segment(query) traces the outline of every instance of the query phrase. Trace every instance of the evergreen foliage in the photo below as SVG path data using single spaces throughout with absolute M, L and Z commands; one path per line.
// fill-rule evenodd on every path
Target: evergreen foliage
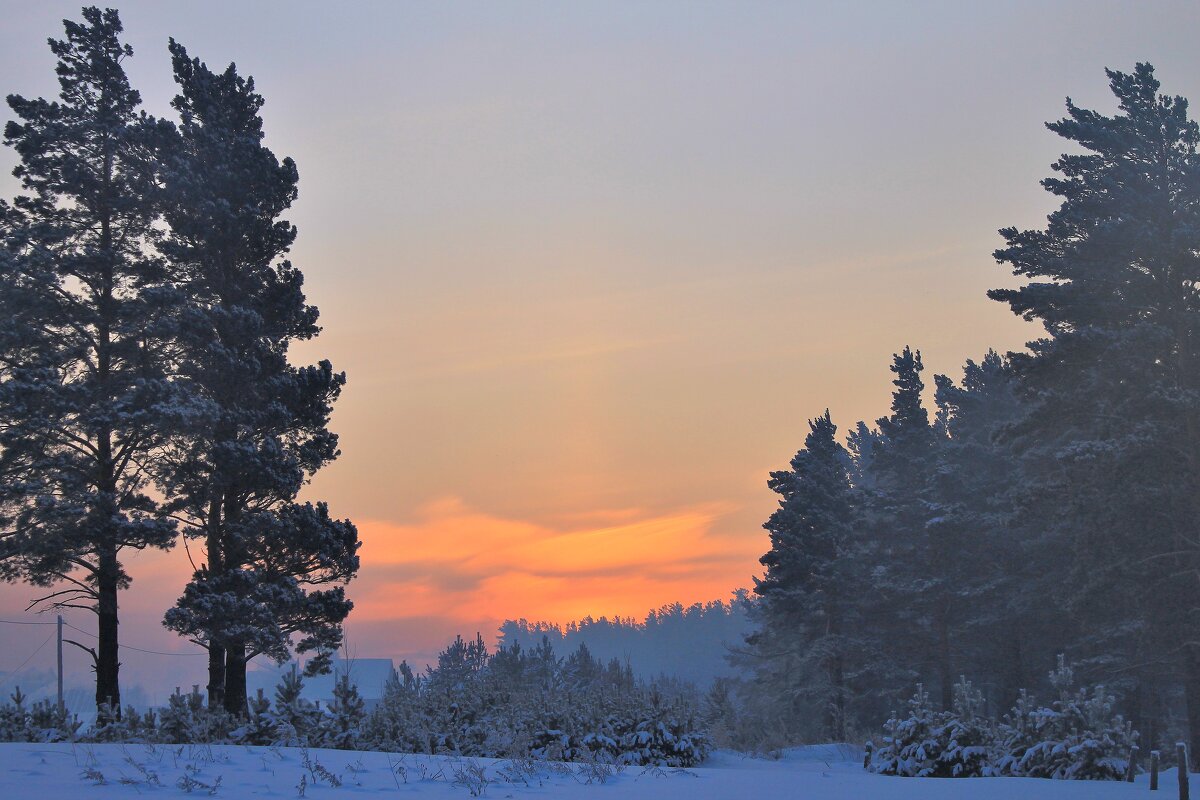
M 322 746 L 338 749 L 354 749 L 361 740 L 365 715 L 365 703 L 359 695 L 357 687 L 351 683 L 349 674 L 343 674 L 338 677 L 333 690 L 333 697 L 328 709 L 328 714 L 322 718 L 318 730 L 318 739 Z
M 1200 569 L 1200 307 L 1200 163 L 1196 150 L 1200 135 L 1183 99 L 1162 94 L 1152 67 L 1139 63 L 1132 73 L 1107 72 L 1118 110 L 1113 117 L 1067 102 L 1067 117 L 1047 126 L 1078 149 L 1061 157 L 1043 186 L 1062 202 L 1042 230 L 1001 230 L 1006 244 L 995 255 L 1026 283 L 989 294 L 1046 330 L 1026 351 L 966 362 L 961 383 L 936 375 L 935 416 L 925 410 L 922 357 L 909 347 L 894 356 L 892 412 L 873 428 L 858 422 L 847 439 L 845 513 L 806 533 L 793 578 L 771 578 L 787 564 L 780 553 L 788 500 L 772 518 L 766 590 L 777 598 L 802 595 L 823 573 L 804 560 L 826 560 L 824 541 L 838 536 L 858 542 L 836 564 L 861 587 L 851 593 L 859 646 L 847 651 L 848 669 L 871 677 L 850 703 L 849 729 L 872 727 L 889 695 L 920 682 L 934 694 L 936 713 L 953 713 L 956 674 L 985 675 L 980 688 L 991 708 L 1031 702 L 1019 689 L 1056 690 L 1038 677 L 1065 648 L 1090 680 L 1114 691 L 1060 699 L 1049 709 L 1014 710 L 1015 730 L 1070 719 L 1078 740 L 1059 730 L 1026 766 L 1039 774 L 1111 776 L 1111 756 L 1130 736 L 1099 724 L 1119 706 L 1155 747 L 1168 735 L 1185 734 L 1200 749 L 1200 650 L 1192 634 Z M 747 681 L 723 704 L 734 718 L 768 707 L 789 708 L 812 685 L 803 661 L 816 653 L 809 632 L 826 621 L 822 607 L 808 599 L 790 619 L 764 614 L 746 649 L 753 658 L 774 654 L 780 664 L 775 681 Z M 917 758 L 933 709 L 906 716 L 895 763 Z M 772 474 L 771 489 L 801 482 L 804 458 L 789 472 Z M 814 733 L 766 722 L 789 742 Z M 1050 752 L 1071 752 L 1064 765 L 1032 766 Z M 787 718 L 812 718 L 816 704 Z M 938 771 L 942 763 L 911 768 Z
M 880 747 L 872 753 L 868 767 L 877 773 L 909 777 L 974 777 L 1000 775 L 1059 779 L 1124 780 L 1129 768 L 1129 754 L 1138 737 L 1122 717 L 1113 713 L 1113 699 L 1100 687 L 1075 689 L 1073 671 L 1060 656 L 1058 668 L 1051 674 L 1051 682 L 1059 688 L 1060 696 L 1051 708 L 1038 707 L 1028 692 L 1022 692 L 1012 713 L 1000 724 L 983 715 L 983 696 L 964 679 L 955 684 L 953 709 L 935 712 L 925 689 L 919 685 L 906 715 L 891 717 L 885 725 Z
M 703 762 L 712 747 L 692 701 L 696 688 L 664 679 L 640 683 L 626 664 L 598 661 L 583 647 L 564 659 L 554 655 L 548 641 L 533 651 L 516 645 L 490 653 L 480 638 L 467 642 L 459 637 L 439 655 L 438 665 L 419 675 L 403 662 L 387 683 L 382 701 L 369 710 L 348 673 L 339 676 L 328 704 L 323 708 L 304 698 L 304 676 L 296 669 L 284 673 L 271 701 L 261 691 L 249 701 L 250 714 L 235 727 L 227 711 L 207 707 L 197 687 L 187 694 L 176 691 L 163 709 L 140 714 L 131 707 L 90 728 L 52 712 L 44 702 L 29 710 L 19 692 L 11 705 L 0 704 L 0 741 L 98 741 L 164 743 L 213 743 L 369 750 L 528 760 L 577 761 L 589 764 L 688 767 Z
M 525 650 L 518 642 L 490 653 L 479 637 L 469 643 L 459 638 L 438 656 L 438 664 L 419 677 L 404 665 L 386 688 L 383 700 L 366 718 L 365 738 L 371 747 L 409 752 L 446 753 L 475 757 L 530 757 L 574 761 L 604 760 L 610 763 L 686 767 L 703 761 L 710 747 L 697 710 L 689 701 L 696 689 L 660 681 L 638 683 L 631 668 L 614 660 L 604 663 L 593 657 L 584 644 L 567 658 L 556 657 L 547 637 L 537 649 Z
M 997 774 L 992 762 L 994 748 L 995 726 L 982 714 L 983 696 L 967 681 L 963 679 L 954 685 L 953 707 L 946 711 L 935 711 L 923 686 L 918 685 L 916 692 L 908 702 L 909 712 L 907 716 L 890 718 L 884 726 L 882 746 L 871 754 L 870 770 L 883 774 L 910 777 L 979 777 Z
M 15 119 L 7 124 L 3 138 L 21 160 L 14 173 L 26 193 L 0 208 L 4 255 L 0 260 L 0 516 L 0 578 L 56 588 L 35 602 L 89 610 L 97 615 L 97 646 L 86 648 L 95 663 L 97 708 L 119 709 L 118 593 L 131 582 L 121 560 L 124 551 L 171 547 L 175 526 L 159 513 L 147 489 L 146 466 L 188 410 L 167 379 L 164 317 L 173 293 L 160 259 L 151 254 L 158 235 L 160 160 L 171 126 L 140 111 L 140 94 L 130 86 L 123 67 L 133 50 L 121 42 L 122 24 L 116 11 L 87 7 L 82 22 L 64 20 L 65 38 L 51 41 L 60 88 L 59 101 L 8 96 Z
M 280 160 L 262 144 L 261 98 L 252 79 L 240 77 L 233 65 L 216 74 L 172 39 L 170 47 L 179 94 L 172 103 L 182 116 L 179 134 L 164 172 L 164 209 L 170 231 L 160 246 L 172 279 L 183 295 L 175 338 L 177 378 L 203 409 L 173 441 L 157 472 L 171 511 L 189 522 L 186 533 L 204 540 L 207 558 L 165 620 L 168 627 L 201 643 L 210 651 L 209 697 L 235 715 L 246 713 L 245 662 L 261 653 L 281 662 L 290 655 L 292 633 L 300 635 L 297 652 L 315 651 L 310 668 L 321 671 L 341 642 L 341 624 L 352 607 L 340 585 L 354 576 L 358 568 L 356 531 L 351 523 L 330 518 L 326 505 L 295 502 L 304 480 L 338 455 L 337 438 L 327 427 L 331 409 L 346 379 L 325 361 L 310 367 L 295 368 L 288 361 L 289 344 L 316 336 L 318 311 L 304 300 L 302 274 L 282 258 L 295 239 L 296 229 L 280 217 L 296 197 L 297 171 L 291 159 Z
M 317 730 L 319 710 L 315 705 L 302 696 L 303 678 L 294 667 L 290 672 L 285 673 L 276 690 L 270 718 L 273 722 L 274 732 L 274 744 L 293 746 L 306 745 Z
M 638 678 L 648 679 L 661 674 L 670 674 L 705 688 L 717 679 L 734 677 L 736 671 L 727 661 L 729 646 L 739 643 L 751 629 L 750 610 L 757 600 L 744 590 L 737 590 L 729 601 L 714 601 L 686 606 L 680 603 L 669 604 L 650 611 L 641 619 L 616 616 L 587 617 L 564 625 L 524 620 L 506 620 L 500 627 L 500 645 L 507 647 L 518 644 L 527 649 L 538 648 L 545 637 L 558 657 L 567 657 L 584 644 L 594 656 L 603 661 L 616 658 L 636 664 Z
M 1022 461 L 1015 502 L 1021 511 L 1014 526 L 1043 542 L 1042 559 L 1060 560 L 1068 569 L 1045 584 L 1051 598 L 1073 616 L 1071 644 L 1090 668 L 1120 681 L 1121 688 L 1147 713 L 1166 704 L 1168 687 L 1183 685 L 1192 749 L 1200 745 L 1200 652 L 1192 637 L 1200 547 L 1196 531 L 1200 499 L 1200 269 L 1200 167 L 1196 151 L 1200 133 L 1184 99 L 1161 94 L 1152 66 L 1139 63 L 1132 73 L 1107 71 L 1119 112 L 1112 117 L 1067 103 L 1067 117 L 1047 126 L 1082 151 L 1063 155 L 1042 185 L 1062 201 L 1041 230 L 1003 229 L 1006 244 L 995 257 L 1029 282 L 1018 288 L 991 291 L 990 296 L 1044 326 L 1046 335 L 1012 358 L 1026 408 L 1004 438 Z
M 753 615 L 760 625 L 759 631 L 747 637 L 756 681 L 775 687 L 772 695 L 786 703 L 779 712 L 797 719 L 814 708 L 823 716 L 822 732 L 834 741 L 845 741 L 847 706 L 851 699 L 862 696 L 863 672 L 853 667 L 861 662 L 862 643 L 857 633 L 864 626 L 858 601 L 866 584 L 861 568 L 861 507 L 851 481 L 849 456 L 836 439 L 836 428 L 827 412 L 811 422 L 804 448 L 793 458 L 790 470 L 773 472 L 767 486 L 781 496 L 779 507 L 764 526 L 770 533 L 772 548 L 760 561 L 767 568 L 763 580 L 756 580 L 755 592 L 763 599 Z
M 1023 693 L 999 731 L 1003 748 L 997 769 L 1002 774 L 1031 777 L 1106 780 L 1124 780 L 1128 769 L 1128 756 L 1138 738 L 1129 723 L 1113 711 L 1114 698 L 1105 692 L 1104 687 L 1076 688 L 1073 670 L 1060 655 L 1058 666 L 1051 674 L 1051 682 L 1060 695 L 1050 708 L 1038 707 L 1029 694 Z

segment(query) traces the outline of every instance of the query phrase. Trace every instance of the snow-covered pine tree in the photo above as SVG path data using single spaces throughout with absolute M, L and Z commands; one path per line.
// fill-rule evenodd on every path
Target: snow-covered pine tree
M 939 768 L 938 757 L 941 752 L 938 737 L 945 713 L 933 710 L 928 693 L 919 683 L 914 694 L 907 703 L 908 709 L 906 714 L 894 714 L 886 721 L 880 745 L 871 753 L 870 770 L 881 774 L 908 777 L 930 777 L 935 775 Z
M 987 677 L 998 690 L 1000 707 L 1010 705 L 1021 688 L 1027 686 L 1025 662 L 1043 646 L 1037 636 L 1060 642 L 1062 628 L 1047 630 L 1048 615 L 1041 604 L 1024 602 L 1033 596 L 1023 588 L 1031 584 L 1041 586 L 1049 573 L 1039 561 L 1023 558 L 1023 543 L 1007 524 L 1011 516 L 1008 489 L 1016 481 L 1017 461 L 1010 449 L 994 442 L 997 432 L 1017 418 L 1021 409 L 1016 393 L 1016 381 L 1008 360 L 991 350 L 978 362 L 967 360 L 960 384 L 943 375 L 935 376 L 940 440 L 926 489 L 929 518 L 925 526 L 932 550 L 948 557 L 931 562 L 929 578 L 935 582 L 938 615 L 954 638 L 956 666 Z
M 836 437 L 836 427 L 827 413 L 811 421 L 804 446 L 791 461 L 791 469 L 772 472 L 767 485 L 780 496 L 779 507 L 764 525 L 770 534 L 771 548 L 760 560 L 766 569 L 763 579 L 756 579 L 755 592 L 763 599 L 756 613 L 759 629 L 748 637 L 749 657 L 759 688 L 777 698 L 783 714 L 800 725 L 815 712 L 822 720 L 820 732 L 838 742 L 846 739 L 847 704 L 853 692 L 849 679 L 860 671 L 861 649 L 854 633 L 859 628 L 856 601 L 866 584 L 859 553 L 860 498 L 849 481 L 849 458 Z
M 264 691 L 260 687 L 254 695 L 248 698 L 248 714 L 243 725 L 232 732 L 231 737 L 235 742 L 248 745 L 269 745 L 274 741 L 276 732 L 276 721 L 271 712 L 271 699 L 267 697 Z
M 85 648 L 94 660 L 97 708 L 119 716 L 118 592 L 131 582 L 120 560 L 123 550 L 171 547 L 175 531 L 145 492 L 145 466 L 179 412 L 165 375 L 159 322 L 165 277 L 160 260 L 151 256 L 158 213 L 158 163 L 170 126 L 139 111 L 140 95 L 129 84 L 123 64 L 133 51 L 119 40 L 123 27 L 116 11 L 87 7 L 81 23 L 65 19 L 65 39 L 51 41 L 61 90 L 58 102 L 10 95 L 8 101 L 16 118 L 7 124 L 3 136 L 21 160 L 14 173 L 27 193 L 0 211 L 6 255 L 0 262 L 0 386 L 0 577 L 57 589 L 38 601 L 91 611 L 97 618 L 97 645 Z
M 890 369 L 895 376 L 890 415 L 878 420 L 879 440 L 874 444 L 869 472 L 872 485 L 868 516 L 870 553 L 878 595 L 868 614 L 881 653 L 890 653 L 893 686 L 911 685 L 910 681 L 933 667 L 943 711 L 951 707 L 954 677 L 950 641 L 952 633 L 940 599 L 943 583 L 934 577 L 950 573 L 955 554 L 939 551 L 926 530 L 931 513 L 926 495 L 940 441 L 921 396 L 925 387 L 921 375 L 924 369 L 920 353 L 906 346 L 902 352 L 894 355 Z
M 164 622 L 209 649 L 209 702 L 239 716 L 246 713 L 245 663 L 260 653 L 282 662 L 290 655 L 292 633 L 301 635 L 294 649 L 317 654 L 306 664 L 310 672 L 326 669 L 329 655 L 341 644 L 341 624 L 351 607 L 341 586 L 357 572 L 357 534 L 352 524 L 331 518 L 325 504 L 298 504 L 294 498 L 307 478 L 338 455 L 336 436 L 328 430 L 329 413 L 346 379 L 326 362 L 298 369 L 288 362 L 289 344 L 317 335 L 317 310 L 304 300 L 302 274 L 283 258 L 296 237 L 296 229 L 280 217 L 296 197 L 297 171 L 291 159 L 280 160 L 264 145 L 260 111 L 263 101 L 251 79 L 240 77 L 233 65 L 216 74 L 172 39 L 170 46 L 179 94 L 172 103 L 181 115 L 180 133 L 165 169 L 165 214 L 171 231 L 160 246 L 171 274 L 185 296 L 175 339 L 181 383 L 204 404 L 190 429 L 177 437 L 157 476 L 173 512 L 189 522 L 188 534 L 203 539 L 207 557 Z
M 274 724 L 275 738 L 273 743 L 292 746 L 307 745 L 316 730 L 321 713 L 315 705 L 302 696 L 304 682 L 302 676 L 293 664 L 293 669 L 285 672 L 276 688 L 273 705 L 270 716 Z
M 1128 721 L 1114 711 L 1114 698 L 1102 687 L 1077 687 L 1073 669 L 1060 654 L 1056 668 L 1050 675 L 1050 682 L 1059 695 L 1050 708 L 1038 706 L 1028 694 L 1023 692 L 999 731 L 996 761 L 999 774 L 1059 779 L 1104 780 L 1123 780 L 1129 767 L 1129 753 L 1139 738 Z
M 405 752 L 426 752 L 430 747 L 430 733 L 420 705 L 422 678 L 403 660 L 389 677 L 385 684 L 382 699 L 369 714 L 364 727 L 364 739 L 369 748 Z
M 175 690 L 168 698 L 168 704 L 161 711 L 158 722 L 158 734 L 164 742 L 174 744 L 185 744 L 203 741 L 196 715 L 202 710 L 203 699 L 196 690 L 184 695 L 177 686 Z
M 954 697 L 951 710 L 935 711 L 931 705 L 928 693 L 920 683 L 908 704 L 908 714 L 894 715 L 885 724 L 880 747 L 871 753 L 868 769 L 878 773 L 907 777 L 938 777 L 961 778 L 995 775 L 993 763 L 994 725 L 982 714 L 983 696 L 963 677 L 954 684 Z
M 333 698 L 319 724 L 318 741 L 322 747 L 348 750 L 357 749 L 362 738 L 365 718 L 365 703 L 348 673 L 338 674 L 333 691 Z
M 996 774 L 993 762 L 995 739 L 995 725 L 984 713 L 985 702 L 982 693 L 964 677 L 954 684 L 954 696 L 951 712 L 947 717 L 940 733 L 942 748 L 939 758 L 941 769 L 947 771 L 950 777 L 983 777 Z
M 1002 229 L 1005 244 L 994 256 L 1029 282 L 1019 288 L 991 290 L 989 297 L 1008 304 L 1016 315 L 1043 323 L 1045 336 L 1029 344 L 1030 352 L 1012 356 L 1029 410 L 1008 436 L 1023 458 L 1020 506 L 1026 510 L 1024 526 L 1056 541 L 1055 550 L 1072 555 L 1055 575 L 1062 590 L 1052 601 L 1071 612 L 1082 626 L 1075 647 L 1111 676 L 1134 676 L 1126 692 L 1135 699 L 1148 688 L 1161 695 L 1166 681 L 1182 675 L 1192 752 L 1200 752 L 1200 647 L 1190 627 L 1200 607 L 1200 367 L 1200 179 L 1199 130 L 1183 98 L 1159 94 L 1160 85 L 1150 64 L 1138 64 L 1132 73 L 1107 72 L 1119 109 L 1113 117 L 1067 102 L 1067 116 L 1047 127 L 1083 151 L 1064 155 L 1052 166 L 1058 174 L 1041 184 L 1062 201 L 1041 230 Z

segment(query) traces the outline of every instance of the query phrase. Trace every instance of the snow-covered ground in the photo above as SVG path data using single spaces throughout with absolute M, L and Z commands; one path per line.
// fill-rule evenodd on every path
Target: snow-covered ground
M 1145 775 L 1135 784 L 1059 781 L 1018 778 L 916 779 L 885 777 L 865 773 L 850 749 L 827 746 L 795 749 L 779 760 L 752 759 L 720 751 L 703 767 L 690 770 L 647 770 L 627 768 L 617 775 L 601 775 L 578 765 L 531 765 L 485 759 L 475 760 L 365 752 L 222 746 L 71 745 L 0 744 L 0 799 L 61 800 L 150 797 L 208 796 L 213 785 L 218 798 L 350 798 L 362 796 L 408 798 L 589 798 L 599 800 L 770 798 L 905 800 L 945 798 L 1051 800 L 1147 797 Z M 1162 797 L 1175 796 L 1176 776 L 1172 770 L 1162 775 Z

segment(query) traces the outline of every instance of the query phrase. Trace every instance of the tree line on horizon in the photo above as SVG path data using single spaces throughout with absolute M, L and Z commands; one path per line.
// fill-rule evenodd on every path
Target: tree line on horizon
M 691 684 L 699 691 L 704 691 L 717 679 L 734 677 L 737 669 L 728 661 L 729 647 L 740 644 L 750 628 L 750 607 L 755 601 L 746 589 L 737 589 L 728 601 L 717 600 L 685 606 L 677 602 L 651 610 L 642 619 L 618 616 L 594 618 L 590 616 L 563 625 L 550 622 L 507 619 L 500 625 L 497 646 L 501 648 L 517 645 L 531 651 L 546 642 L 559 657 L 566 657 L 583 645 L 600 660 L 616 659 L 631 666 L 638 677 L 646 680 L 663 675 Z
M 894 357 L 891 413 L 870 425 L 860 422 L 842 439 L 828 412 L 812 420 L 802 450 L 768 481 L 780 504 L 765 525 L 771 540 L 752 613 L 757 626 L 738 661 L 749 671 L 742 697 L 787 737 L 844 739 L 876 728 L 920 683 L 946 712 L 962 675 L 979 687 L 992 714 L 1012 707 L 1022 689 L 1045 690 L 1058 655 L 1067 654 L 1079 676 L 1113 690 L 1147 750 L 1178 734 L 1200 753 L 1200 341 L 1200 133 L 1182 97 L 1162 95 L 1152 66 L 1140 63 L 1132 73 L 1106 71 L 1120 111 L 1111 117 L 1067 102 L 1067 117 L 1046 126 L 1078 148 L 1058 160 L 1042 186 L 1062 201 L 1041 230 L 1004 229 L 995 259 L 1026 281 L 1018 288 L 987 293 L 1044 330 L 1025 350 L 966 362 L 961 380 L 935 375 L 932 407 L 927 406 L 920 352 L 906 347 Z
M 313 473 L 339 455 L 338 440 L 327 424 L 346 379 L 326 361 L 298 368 L 288 361 L 289 345 L 318 335 L 318 311 L 304 298 L 302 273 L 285 259 L 297 232 L 282 216 L 297 196 L 298 171 L 291 158 L 278 159 L 263 143 L 261 96 L 233 65 L 215 72 L 172 39 L 169 46 L 178 93 L 172 102 L 178 122 L 147 115 L 123 68 L 133 49 L 121 42 L 122 25 L 116 10 L 85 7 L 80 21 L 64 20 L 65 38 L 49 40 L 60 88 L 58 100 L 7 97 L 15 118 L 4 129 L 4 142 L 16 152 L 22 195 L 0 205 L 0 576 L 47 588 L 32 606 L 84 609 L 96 615 L 96 645 L 77 643 L 93 660 L 100 722 L 121 716 L 118 600 L 131 581 L 123 563 L 128 553 L 185 543 L 195 571 L 163 624 L 208 650 L 208 703 L 238 716 L 246 713 L 246 661 L 261 653 L 282 661 L 292 650 L 314 653 L 308 668 L 321 670 L 342 641 L 342 624 L 352 607 L 343 587 L 358 571 L 358 536 L 352 523 L 332 517 L 325 503 L 299 502 L 297 494 Z

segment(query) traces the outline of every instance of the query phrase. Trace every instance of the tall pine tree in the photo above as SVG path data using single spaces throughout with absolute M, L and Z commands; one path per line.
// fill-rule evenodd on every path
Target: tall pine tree
M 1018 468 L 1010 450 L 995 443 L 996 434 L 1020 414 L 1015 377 L 1007 359 L 990 350 L 979 362 L 967 360 L 959 384 L 944 375 L 935 375 L 939 439 L 936 461 L 927 479 L 926 498 L 930 509 L 925 531 L 933 548 L 947 556 L 929 562 L 930 588 L 945 626 L 949 663 L 941 672 L 979 676 L 985 688 L 991 688 L 998 707 L 1010 707 L 1020 690 L 1029 687 L 1029 655 L 1040 650 L 1038 636 L 1049 632 L 1031 623 L 1045 606 L 1044 602 L 1022 607 L 1017 600 L 1034 597 L 1022 590 L 1027 583 L 1045 588 L 1037 578 L 1047 572 L 1030 566 L 1039 560 L 1024 558 L 1023 542 L 1011 532 L 1011 499 L 1008 492 Z M 1052 659 L 1061 637 L 1046 643 Z
M 771 548 L 760 560 L 766 568 L 764 578 L 755 581 L 755 592 L 763 599 L 756 613 L 759 629 L 747 639 L 759 687 L 786 702 L 785 714 L 798 722 L 815 709 L 822 717 L 822 734 L 840 742 L 847 739 L 848 706 L 861 688 L 863 665 L 858 601 L 866 584 L 860 553 L 860 500 L 850 480 L 850 458 L 836 438 L 836 428 L 827 412 L 813 421 L 803 447 L 792 460 L 790 470 L 772 472 L 767 485 L 780 496 L 779 507 L 764 525 L 770 534 Z
M 938 588 L 931 576 L 944 574 L 953 555 L 939 550 L 929 536 L 930 507 L 926 495 L 929 479 L 936 462 L 938 437 L 923 401 L 924 382 L 920 376 L 924 369 L 920 353 L 906 346 L 902 352 L 894 355 L 890 368 L 894 375 L 891 414 L 877 421 L 880 437 L 874 448 L 870 473 L 873 484 L 870 515 L 874 553 L 876 585 L 880 592 L 879 624 L 891 631 L 897 673 L 906 672 L 912 679 L 934 668 L 942 688 L 942 703 L 949 708 L 954 677 L 950 664 L 949 628 L 937 597 Z
M 1067 117 L 1047 126 L 1082 150 L 1061 157 L 1042 186 L 1062 200 L 1043 230 L 1002 229 L 1006 244 L 995 257 L 1029 282 L 1019 288 L 989 292 L 1019 315 L 1043 323 L 1047 335 L 1013 358 L 1030 411 L 1011 431 L 1010 440 L 1023 456 L 1023 492 L 1043 514 L 1031 522 L 1052 532 L 1066 554 L 1070 608 L 1086 628 L 1078 645 L 1094 656 L 1095 669 L 1126 674 L 1145 658 L 1169 658 L 1185 689 L 1192 752 L 1200 752 L 1200 644 L 1194 635 L 1200 572 L 1200 294 L 1200 168 L 1196 150 L 1200 134 L 1183 98 L 1161 95 L 1152 66 L 1139 63 L 1132 73 L 1107 72 L 1120 111 L 1113 117 L 1067 103 Z
M 97 705 L 119 709 L 118 594 L 130 581 L 121 561 L 122 551 L 170 547 L 174 531 L 145 492 L 149 462 L 179 411 L 165 377 L 158 319 L 166 296 L 161 260 L 151 256 L 157 216 L 159 154 L 170 127 L 139 112 L 140 96 L 128 83 L 123 64 L 133 51 L 119 40 L 123 28 L 116 10 L 83 9 L 83 22 L 64 21 L 65 39 L 50 41 L 61 90 L 58 102 L 12 96 L 7 100 L 17 119 L 8 123 L 3 136 L 21 159 L 14 173 L 26 191 L 3 216 L 6 257 L 0 284 L 0 430 L 1 577 L 57 588 L 39 601 L 93 611 L 97 618 L 97 645 L 85 647 L 95 660 Z
M 180 135 L 165 168 L 165 213 L 171 232 L 160 247 L 184 299 L 177 330 L 178 379 L 205 410 L 193 418 L 193 428 L 176 437 L 157 474 L 171 510 L 186 521 L 188 534 L 204 540 L 206 558 L 165 623 L 203 645 L 209 650 L 209 702 L 239 714 L 245 710 L 245 662 L 261 653 L 282 661 L 289 655 L 292 634 L 299 634 L 298 651 L 317 651 L 311 666 L 320 670 L 341 641 L 341 624 L 352 607 L 340 586 L 357 572 L 357 534 L 352 524 L 330 518 L 326 505 L 297 504 L 295 497 L 308 477 L 338 456 L 337 437 L 328 430 L 329 413 L 346 379 L 326 362 L 299 369 L 288 363 L 289 344 L 317 335 L 317 310 L 305 301 L 302 273 L 281 259 L 295 239 L 296 229 L 281 217 L 297 195 L 297 171 L 291 159 L 279 160 L 263 143 L 261 97 L 233 65 L 216 74 L 172 39 L 170 47 L 179 94 L 172 103 L 181 115 Z

